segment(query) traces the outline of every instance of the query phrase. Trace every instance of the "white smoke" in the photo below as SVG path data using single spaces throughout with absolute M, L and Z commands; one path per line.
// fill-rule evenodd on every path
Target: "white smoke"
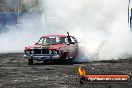
M 60 29 L 58 29 L 58 30 L 62 31 L 63 30 L 68 31 L 72 34 L 76 36 L 80 42 L 80 46 L 84 54 L 83 58 L 87 59 L 86 57 L 88 57 L 88 59 L 97 60 L 102 59 L 113 59 L 124 58 L 130 55 L 132 55 L 131 50 L 132 45 L 131 34 L 128 27 L 127 18 L 128 1 L 126 0 L 121 0 L 123 1 L 117 0 L 91 0 L 47 0 L 43 0 L 43 4 L 44 14 L 47 18 L 50 17 L 56 17 L 58 22 L 56 25 L 59 25 Z M 56 30 L 57 30 L 57 29 L 53 29 Z
M 1 41 L 0 45 L 1 47 L 0 52 L 15 51 L 22 51 L 26 45 L 38 40 L 37 39 L 43 34 L 47 34 L 51 33 L 64 34 L 68 31 L 78 39 L 80 43 L 79 44 L 83 53 L 83 56 L 81 56 L 81 59 L 90 60 L 114 59 L 123 58 L 132 55 L 132 48 L 131 50 L 132 44 L 132 35 L 129 30 L 127 20 L 127 9 L 128 1 L 126 0 L 42 0 L 41 5 L 43 12 L 42 20 L 36 20 L 36 19 L 33 21 L 28 19 L 28 22 L 24 22 L 16 26 L 8 26 L 9 31 L 4 33 L 0 35 L 0 41 Z
M 32 19 L 32 20 L 27 19 L 25 20 L 21 20 L 20 24 L 15 25 L 11 26 L 13 25 L 7 25 L 5 29 L 3 30 L 9 30 L 5 32 L 2 32 L 0 35 L 0 42 L 1 40 L 0 44 L 1 48 L 0 46 L 0 53 L 8 53 L 19 52 L 23 52 L 25 46 L 30 45 L 28 44 L 32 44 L 36 42 L 37 42 L 40 37 L 44 32 L 45 29 L 41 26 L 43 26 L 41 22 L 36 19 Z

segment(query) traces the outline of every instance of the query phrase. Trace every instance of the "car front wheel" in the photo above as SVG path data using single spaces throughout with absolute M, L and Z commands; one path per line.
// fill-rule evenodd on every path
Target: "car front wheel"
M 32 59 L 28 59 L 28 64 L 31 65 L 33 64 L 33 60 Z

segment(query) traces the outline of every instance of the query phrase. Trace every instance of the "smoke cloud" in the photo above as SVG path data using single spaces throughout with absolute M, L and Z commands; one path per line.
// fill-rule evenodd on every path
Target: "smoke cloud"
M 50 34 L 54 33 L 59 34 L 64 34 L 68 31 L 78 39 L 80 48 L 80 53 L 79 59 L 84 60 L 103 60 L 125 58 L 131 55 L 132 55 L 132 34 L 129 29 L 127 19 L 127 9 L 128 1 L 126 0 L 41 0 L 40 6 L 42 11 L 43 11 L 43 15 L 37 18 L 33 16 L 29 18 L 28 16 L 24 16 L 20 23 L 14 26 L 10 25 L 7 26 L 5 30 L 8 29 L 8 31 L 1 34 L 0 35 L 0 41 L 1 41 L 0 45 L 1 47 L 0 52 L 14 52 L 22 51 L 26 45 L 30 44 L 38 40 L 41 35 L 46 34 Z

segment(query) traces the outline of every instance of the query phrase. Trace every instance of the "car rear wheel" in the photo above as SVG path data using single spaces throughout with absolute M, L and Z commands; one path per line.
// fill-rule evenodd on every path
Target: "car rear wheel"
M 31 65 L 33 64 L 33 60 L 32 59 L 28 59 L 28 64 Z

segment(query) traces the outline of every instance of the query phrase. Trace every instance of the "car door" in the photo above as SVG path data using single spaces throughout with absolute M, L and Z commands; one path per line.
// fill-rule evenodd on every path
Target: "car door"
M 71 40 L 71 43 L 69 45 L 69 58 L 75 58 L 77 54 L 78 49 L 78 45 L 76 39 L 74 37 L 70 36 Z

